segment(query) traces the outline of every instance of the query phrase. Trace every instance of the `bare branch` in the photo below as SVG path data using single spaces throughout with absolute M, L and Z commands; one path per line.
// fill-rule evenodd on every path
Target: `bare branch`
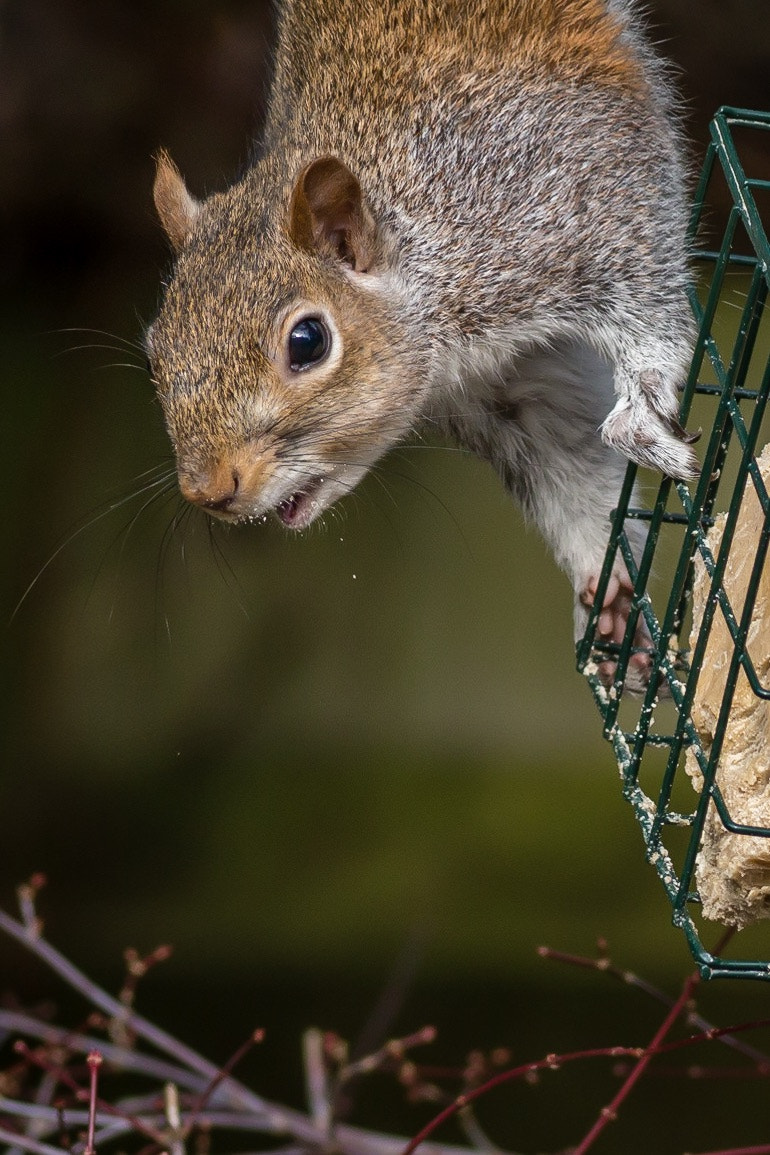
M 109 1016 L 121 1017 L 126 1013 L 120 1002 L 92 981 L 43 938 L 30 935 L 28 929 L 0 909 L 0 928 L 29 949 L 61 977 L 66 983 Z M 228 1077 L 221 1085 L 231 1105 L 250 1111 L 263 1113 L 270 1124 L 269 1130 L 290 1135 L 316 1146 L 319 1141 L 318 1131 L 308 1119 L 299 1112 L 269 1104 L 232 1077 Z M 132 1011 L 126 1020 L 135 1034 L 209 1080 L 215 1080 L 219 1074 L 219 1068 L 192 1049 L 141 1016 Z
M 49 1146 L 28 1136 L 10 1131 L 0 1125 L 0 1142 L 7 1144 L 11 1147 L 21 1148 L 36 1155 L 62 1155 L 61 1148 Z
M 539 947 L 537 952 L 539 957 L 599 972 L 640 990 L 662 1004 L 670 1008 L 674 1005 L 675 999 L 632 971 L 620 968 L 612 964 L 607 953 L 607 945 L 605 940 L 600 940 L 600 955 L 595 958 L 581 956 L 543 946 Z M 752 1059 L 761 1066 L 770 1068 L 770 1056 L 740 1039 L 733 1037 L 728 1031 L 719 1036 L 724 1044 Z M 709 1032 L 714 1026 L 692 1008 L 687 1015 L 688 1024 L 703 1032 Z M 713 954 L 721 954 L 725 946 L 734 933 L 734 928 L 730 928 L 722 937 L 714 949 Z
M 41 1040 L 48 1044 L 67 1047 L 72 1052 L 85 1054 L 94 1049 L 98 1049 L 106 1061 L 117 1067 L 143 1074 L 164 1081 L 174 1081 L 192 1091 L 202 1092 L 209 1083 L 198 1074 L 178 1065 L 172 1064 L 152 1056 L 87 1035 L 54 1026 L 23 1012 L 0 1009 L 0 1029 Z
M 608 1124 L 616 1119 L 621 1106 L 633 1088 L 645 1072 L 651 1060 L 659 1051 L 664 1040 L 690 1001 L 693 991 L 699 980 L 696 973 L 685 979 L 680 995 L 652 1039 L 651 1043 L 627 1077 L 609 1105 L 602 1109 L 594 1124 L 575 1149 L 573 1155 L 585 1155 L 595 1140 Z
M 323 1032 L 315 1028 L 310 1028 L 304 1032 L 302 1040 L 307 1103 L 310 1114 L 319 1132 L 328 1138 L 331 1132 L 333 1117 L 333 1096 L 330 1079 L 325 1060 Z
M 127 955 L 130 974 L 117 1000 L 87 978 L 43 938 L 34 903 L 38 878 L 21 890 L 22 923 L 0 911 L 0 927 L 35 954 L 102 1013 L 89 1020 L 112 1032 L 117 1021 L 120 1029 L 110 1043 L 80 1031 L 69 1031 L 19 1011 L 0 1010 L 0 1034 L 16 1033 L 37 1041 L 33 1047 L 19 1038 L 14 1047 L 23 1060 L 8 1070 L 7 1088 L 26 1080 L 32 1102 L 0 1097 L 0 1145 L 6 1144 L 6 1155 L 61 1155 L 66 1148 L 74 1155 L 97 1155 L 106 1145 L 143 1135 L 168 1155 L 186 1155 L 188 1139 L 196 1135 L 198 1155 L 208 1152 L 208 1133 L 215 1128 L 288 1140 L 271 1155 L 319 1155 L 332 1149 L 339 1155 L 411 1155 L 419 1145 L 425 1155 L 468 1155 L 468 1147 L 428 1142 L 441 1124 L 455 1115 L 475 1150 L 491 1154 L 500 1150 L 479 1125 L 470 1105 L 503 1083 L 528 1080 L 571 1063 L 596 1059 L 631 1060 L 620 1073 L 621 1086 L 572 1153 L 586 1155 L 648 1069 L 652 1060 L 696 1044 L 724 1040 L 752 1062 L 729 1070 L 729 1077 L 768 1077 L 770 1058 L 735 1038 L 741 1032 L 769 1024 L 758 1020 L 722 1028 L 714 1027 L 696 1014 L 692 1000 L 698 976 L 689 976 L 675 1000 L 637 976 L 613 966 L 604 948 L 595 960 L 541 948 L 540 955 L 603 973 L 641 990 L 666 1006 L 666 1016 L 647 1047 L 603 1047 L 556 1054 L 512 1067 L 507 1050 L 473 1051 L 462 1066 L 420 1065 L 410 1055 L 411 1048 L 434 1041 L 436 1030 L 428 1026 L 351 1062 L 347 1042 L 330 1032 L 308 1031 L 303 1044 L 310 1115 L 269 1103 L 232 1077 L 233 1068 L 251 1046 L 262 1039 L 262 1031 L 254 1031 L 223 1067 L 218 1067 L 137 1014 L 133 1008 L 136 979 L 168 952 L 165 947 L 142 959 L 133 951 Z M 443 1107 L 413 1140 L 340 1123 L 337 1113 L 341 1088 L 374 1071 L 388 1072 L 401 1083 L 409 1102 L 426 1101 Z M 100 1084 L 112 1070 L 134 1072 L 151 1079 L 151 1090 L 108 1102 Z M 707 1153 L 711 1155 L 770 1155 L 770 1144 Z M 699 1066 L 674 1070 L 688 1077 L 720 1076 L 720 1068 Z M 670 1041 L 668 1036 L 676 1022 L 703 1027 L 700 1032 Z M 141 1044 L 149 1044 L 168 1054 L 171 1061 L 144 1052 Z M 75 1102 L 54 1101 L 60 1087 L 66 1088 Z M 53 1134 L 60 1139 L 56 1147 L 44 1141 Z

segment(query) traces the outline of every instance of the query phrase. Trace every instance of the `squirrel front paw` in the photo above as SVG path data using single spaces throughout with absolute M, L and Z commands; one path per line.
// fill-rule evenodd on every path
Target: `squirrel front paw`
M 632 398 L 621 398 L 600 427 L 602 439 L 607 445 L 641 465 L 658 470 L 666 475 L 679 480 L 696 478 L 700 471 L 698 460 L 690 446 L 700 435 L 700 431 L 694 434 L 688 433 L 663 403 L 664 397 L 659 387 L 660 376 L 653 370 L 638 375 L 638 389 Z

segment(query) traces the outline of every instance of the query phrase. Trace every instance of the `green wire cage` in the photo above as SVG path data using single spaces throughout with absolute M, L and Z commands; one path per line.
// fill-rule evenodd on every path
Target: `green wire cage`
M 702 896 L 696 888 L 708 823 L 738 839 L 770 839 L 770 827 L 739 820 L 725 795 L 720 768 L 739 678 L 744 677 L 760 710 L 770 701 L 770 653 L 756 654 L 750 632 L 770 536 L 770 498 L 756 459 L 770 436 L 765 416 L 770 388 L 770 246 L 762 218 L 762 207 L 770 208 L 770 180 L 748 176 L 770 141 L 770 114 L 723 107 L 712 121 L 710 142 L 689 225 L 697 272 L 690 295 L 699 335 L 680 409 L 683 422 L 702 428 L 701 477 L 691 485 L 657 479 L 630 465 L 615 514 L 603 571 L 585 634 L 577 646 L 578 669 L 586 675 L 603 719 L 605 736 L 614 746 L 625 795 L 642 830 L 648 860 L 654 865 L 671 902 L 673 923 L 683 930 L 702 977 L 746 977 L 770 980 L 770 962 L 732 956 L 741 952 L 770 958 L 770 921 L 758 922 L 709 952 L 702 941 L 725 941 L 724 928 L 704 917 Z M 621 644 L 604 643 L 597 631 L 599 612 L 618 552 L 635 586 L 628 626 Z M 706 737 L 696 722 L 699 687 L 711 672 L 710 636 L 719 627 L 727 640 L 713 732 Z M 732 599 L 724 576 L 733 557 L 747 545 L 739 513 L 749 499 L 759 505 L 759 532 L 750 542 L 745 591 Z M 640 614 L 649 631 L 652 672 L 646 694 L 633 698 L 622 691 L 634 648 Z M 625 526 L 639 518 L 649 526 L 644 553 L 635 560 Z M 597 673 L 616 662 L 612 686 Z M 693 588 L 704 590 L 699 610 L 693 615 Z M 767 912 L 770 916 L 770 868 L 768 864 Z M 718 541 L 711 528 L 720 521 Z M 699 774 L 700 793 L 692 784 Z

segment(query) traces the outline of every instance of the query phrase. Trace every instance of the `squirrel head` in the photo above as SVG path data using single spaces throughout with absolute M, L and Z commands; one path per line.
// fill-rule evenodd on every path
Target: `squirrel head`
M 176 257 L 158 317 L 145 338 L 152 372 L 175 451 L 181 492 L 188 500 L 227 520 L 255 519 L 274 510 L 285 525 L 301 529 L 358 482 L 371 465 L 416 422 L 426 397 L 425 368 L 410 339 L 408 317 L 384 233 L 367 206 L 358 179 L 339 158 L 320 156 L 288 178 L 267 159 L 258 162 L 238 185 L 201 203 L 192 196 L 167 153 L 158 156 L 154 195 L 157 211 Z

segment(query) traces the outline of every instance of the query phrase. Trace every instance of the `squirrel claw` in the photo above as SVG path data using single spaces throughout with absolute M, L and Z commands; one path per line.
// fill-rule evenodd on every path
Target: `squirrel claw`
M 607 417 L 601 427 L 602 438 L 605 443 L 633 461 L 645 467 L 655 469 L 670 477 L 680 480 L 693 479 L 699 475 L 700 465 L 695 455 L 689 447 L 688 435 L 681 437 L 672 427 L 672 418 L 662 419 L 652 408 L 632 409 L 630 405 L 620 403 Z
M 700 439 L 702 435 L 702 429 L 700 426 L 696 431 L 692 432 L 685 429 L 677 419 L 671 418 L 669 421 L 669 427 L 674 435 L 685 444 L 689 445 L 697 443 Z

